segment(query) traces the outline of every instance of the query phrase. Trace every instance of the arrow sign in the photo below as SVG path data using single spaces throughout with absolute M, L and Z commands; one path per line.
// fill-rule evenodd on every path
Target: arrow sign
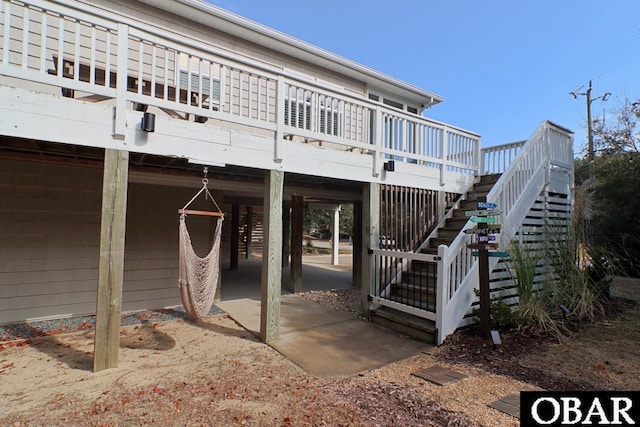
M 466 217 L 477 216 L 489 216 L 498 215 L 502 212 L 501 211 L 497 209 L 485 209 L 481 210 L 477 210 L 465 211 L 465 215 Z
M 473 244 L 468 244 L 466 245 L 468 249 L 477 250 L 492 250 L 497 249 L 499 245 L 496 243 L 471 243 Z
M 491 216 L 473 216 L 469 219 L 473 222 L 478 223 L 494 224 L 496 221 L 495 217 Z
M 477 208 L 480 209 L 495 209 L 497 208 L 497 204 L 496 203 L 484 202 L 477 202 Z
M 509 252 L 492 251 L 487 252 L 487 253 L 489 257 L 493 257 L 506 258 L 510 256 Z M 473 256 L 479 256 L 479 252 L 477 251 L 472 251 L 471 254 Z
M 496 241 L 496 236 L 494 235 L 477 235 L 476 240 L 477 243 L 481 243 L 485 242 Z
M 499 234 L 501 230 L 500 228 L 485 228 L 481 229 L 474 228 L 470 228 L 463 231 L 465 234 L 480 235 L 486 235 Z M 488 224 L 488 227 L 491 227 L 495 225 L 500 226 L 500 224 Z

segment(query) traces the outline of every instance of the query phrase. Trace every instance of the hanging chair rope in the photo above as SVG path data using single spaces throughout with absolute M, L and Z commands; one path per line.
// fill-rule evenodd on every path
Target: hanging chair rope
M 208 314 L 213 304 L 217 288 L 219 273 L 219 253 L 224 215 L 207 187 L 208 181 L 206 177 L 207 169 L 205 168 L 205 177 L 202 181 L 203 186 L 196 194 L 183 208 L 178 210 L 180 214 L 179 227 L 179 285 L 182 302 L 186 313 L 195 320 L 199 320 Z M 209 253 L 202 258 L 195 253 L 187 227 L 186 222 L 187 214 L 214 216 L 218 217 L 216 221 L 212 247 Z M 186 210 L 188 206 L 203 192 L 214 204 L 218 212 Z
M 212 307 L 217 287 L 219 275 L 219 252 L 223 219 L 219 218 L 216 222 L 212 247 L 209 253 L 203 258 L 199 257 L 194 251 L 186 223 L 186 215 L 181 215 L 179 223 L 179 284 L 182 302 L 186 312 L 191 318 L 198 320 L 207 315 Z

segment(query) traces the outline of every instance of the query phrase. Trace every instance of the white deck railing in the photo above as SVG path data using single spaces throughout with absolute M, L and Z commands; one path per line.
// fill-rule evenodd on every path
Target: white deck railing
M 538 196 L 548 183 L 551 167 L 571 169 L 572 149 L 573 140 L 571 133 L 549 122 L 544 122 L 521 148 L 511 163 L 486 197 L 487 202 L 496 203 L 501 212 L 496 221 L 502 225 L 502 231 L 500 235 L 500 248 L 506 248 Z M 471 252 L 465 245 L 470 242 L 470 235 L 461 232 L 449 247 L 442 245 L 438 248 L 439 262 L 438 266 L 437 287 L 436 326 L 438 330 L 437 342 L 441 344 L 445 337 L 453 332 L 459 325 L 475 298 L 473 290 L 478 284 L 477 258 L 471 256 Z M 490 272 L 497 263 L 497 258 L 490 258 Z M 473 227 L 474 223 L 469 220 L 462 230 Z
M 503 173 L 513 162 L 521 148 L 527 141 L 520 141 L 518 142 L 489 147 L 481 149 L 481 174 L 484 175 Z
M 126 131 L 126 111 L 133 103 L 274 131 L 274 160 L 281 160 L 283 139 L 302 142 L 317 141 L 334 144 L 337 149 L 373 156 L 373 175 L 377 174 L 383 158 L 439 169 L 442 183 L 446 170 L 472 175 L 480 170 L 480 141 L 478 135 L 435 121 L 394 109 L 360 96 L 288 73 L 277 67 L 217 48 L 206 42 L 168 31 L 79 3 L 42 0 L 0 0 L 0 74 L 62 88 L 66 96 L 115 102 L 116 112 L 114 134 L 123 136 Z

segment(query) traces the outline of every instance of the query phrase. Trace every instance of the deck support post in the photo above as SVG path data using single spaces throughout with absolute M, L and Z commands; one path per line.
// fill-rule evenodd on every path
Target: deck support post
M 260 333 L 260 338 L 267 343 L 278 339 L 279 335 L 281 279 L 282 266 L 281 262 L 282 250 L 282 216 L 284 172 L 279 170 L 270 170 L 265 172 L 264 203 L 264 242 L 262 262 Z
M 339 229 L 340 209 L 340 205 L 338 205 L 334 208 L 333 217 L 333 221 L 332 244 L 332 265 L 339 265 Z
M 239 254 L 239 242 L 240 236 L 239 232 L 240 222 L 240 208 L 238 203 L 232 204 L 231 227 L 230 257 L 230 270 L 238 270 Z
M 250 259 L 252 251 L 252 235 L 253 213 L 253 206 L 246 206 L 246 246 L 245 259 Z
M 93 368 L 94 372 L 117 367 L 119 346 L 120 320 L 122 308 L 122 296 L 123 284 L 126 218 L 129 152 L 112 149 L 106 149 L 104 156 L 100 245 L 96 315 L 96 328 L 94 344 L 94 361 Z
M 354 214 L 352 233 L 352 287 L 362 287 L 362 269 L 363 251 L 364 249 L 362 243 L 362 201 L 356 201 L 353 205 L 353 216 Z
M 296 293 L 300 292 L 302 288 L 302 262 L 303 240 L 303 217 L 304 209 L 303 196 L 292 196 L 291 209 L 291 255 L 290 274 L 291 292 Z
M 371 293 L 375 278 L 375 268 L 374 257 L 369 251 L 379 247 L 380 219 L 380 185 L 376 183 L 363 184 L 362 223 L 362 233 L 363 245 L 362 252 L 367 251 L 363 256 L 362 265 L 362 293 L 361 291 L 363 313 L 367 318 L 369 315 L 369 296 Z

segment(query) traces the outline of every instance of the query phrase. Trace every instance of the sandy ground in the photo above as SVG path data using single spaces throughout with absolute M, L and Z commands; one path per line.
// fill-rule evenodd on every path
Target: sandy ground
M 308 374 L 226 316 L 212 316 L 199 324 L 178 320 L 122 328 L 119 368 L 92 374 L 93 331 L 37 338 L 30 341 L 3 343 L 0 348 L 0 425 L 129 426 L 154 425 L 253 425 L 276 426 L 305 425 L 439 425 L 449 421 L 453 425 L 517 426 L 518 420 L 486 406 L 495 400 L 519 391 L 536 389 L 530 384 L 492 373 L 478 365 L 466 363 L 448 364 L 438 357 L 438 349 L 348 378 L 318 378 Z M 411 375 L 415 370 L 442 364 L 469 376 L 457 383 L 442 388 Z M 619 363 L 609 357 L 606 361 L 587 362 L 600 372 Z M 602 327 L 620 329 L 620 324 L 607 324 Z M 542 359 L 542 352 L 538 362 L 550 366 L 549 359 Z M 637 330 L 638 319 L 627 326 Z M 586 341 L 593 347 L 593 336 Z
M 20 344 L 0 351 L 0 407 L 6 408 L 0 418 L 0 425 L 145 425 L 159 422 L 165 425 L 190 425 L 206 407 L 210 415 L 201 425 L 231 425 L 237 422 L 252 425 L 333 425 L 335 421 L 356 426 L 369 415 L 358 412 L 369 410 L 365 400 L 377 395 L 376 406 L 390 412 L 407 409 L 382 394 L 399 390 L 409 395 L 405 400 L 419 406 L 434 403 L 440 408 L 465 415 L 459 425 L 518 425 L 515 419 L 485 406 L 495 400 L 531 387 L 523 383 L 464 366 L 450 366 L 470 377 L 447 387 L 436 386 L 411 375 L 415 370 L 440 363 L 427 353 L 349 378 L 316 378 L 306 373 L 225 316 L 214 316 L 199 325 L 181 320 L 122 328 L 119 368 L 92 374 L 93 331 L 34 339 L 27 345 Z M 184 388 L 207 389 L 195 403 Z M 342 406 L 327 413 L 325 407 L 346 401 Z M 161 411 L 156 406 L 168 398 L 171 394 L 173 401 L 163 403 Z M 425 418 L 413 425 L 429 425 Z M 300 401 L 315 404 L 301 407 Z M 183 414 L 187 409 L 195 414 Z M 141 396 L 154 396 L 145 400 Z

